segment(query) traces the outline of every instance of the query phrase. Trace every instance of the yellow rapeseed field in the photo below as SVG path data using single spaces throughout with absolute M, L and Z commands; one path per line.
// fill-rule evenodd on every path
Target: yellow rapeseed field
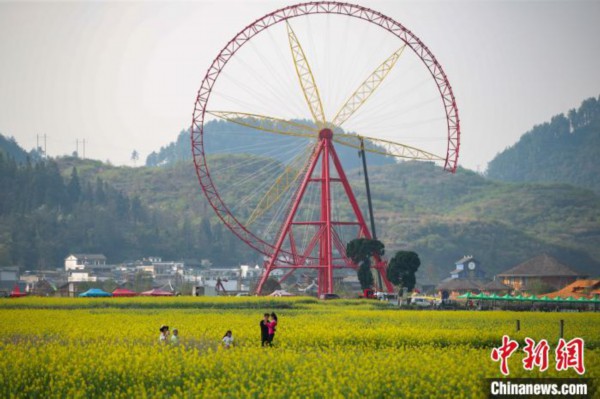
M 139 398 L 147 397 L 270 398 L 437 397 L 460 398 L 485 397 L 484 379 L 501 377 L 498 364 L 490 360 L 491 348 L 500 345 L 502 335 L 507 334 L 523 346 L 524 338 L 547 339 L 551 346 L 550 369 L 544 373 L 524 370 L 521 361 L 524 355 L 520 350 L 509 359 L 510 377 L 579 377 L 573 370 L 555 371 L 553 354 L 558 338 L 560 318 L 565 320 L 565 338 L 581 337 L 585 339 L 585 377 L 599 378 L 600 371 L 600 313 L 477 312 L 453 311 L 400 311 L 373 301 L 342 301 L 320 302 L 312 299 L 218 298 L 181 298 L 121 298 L 93 299 L 24 298 L 0 301 L 0 320 L 2 327 L 0 338 L 0 397 Z M 273 348 L 261 348 L 259 322 L 263 312 L 274 310 L 278 313 L 279 322 Z M 180 329 L 180 346 L 158 345 L 159 327 L 163 324 Z M 228 350 L 220 349 L 220 341 L 226 330 L 233 330 L 235 348 Z M 521 331 L 515 332 L 515 319 L 520 319 Z

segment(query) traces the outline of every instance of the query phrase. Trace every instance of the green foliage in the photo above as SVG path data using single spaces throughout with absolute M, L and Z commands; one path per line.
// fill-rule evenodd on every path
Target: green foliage
M 490 178 L 514 182 L 558 182 L 571 184 L 590 189 L 600 194 L 600 165 L 597 161 L 597 155 L 600 151 L 600 97 L 586 99 L 577 110 L 571 109 L 567 116 L 561 114 L 552 118 L 550 122 L 535 126 L 531 131 L 522 136 L 519 142 L 500 153 L 489 163 L 487 173 Z
M 372 256 L 383 256 L 385 252 L 385 247 L 383 243 L 377 240 L 364 238 L 359 238 L 349 241 L 346 248 L 346 254 L 354 263 L 359 265 L 357 275 L 362 289 L 367 289 L 372 287 L 374 283 L 372 272 L 370 268 L 371 262 L 370 260 Z
M 417 253 L 410 251 L 398 251 L 390 261 L 388 262 L 387 275 L 388 280 L 394 284 L 402 287 L 406 287 L 408 291 L 412 291 L 416 283 L 416 279 L 415 275 L 421 264 L 421 262 Z
M 22 164 L 33 161 L 37 161 L 41 158 L 42 150 L 41 148 L 35 149 L 29 152 L 26 151 L 17 144 L 16 140 L 12 137 L 6 137 L 0 133 L 0 156 L 2 156 L 6 159 L 9 158 L 15 161 L 20 164 Z
M 374 286 L 374 282 L 373 275 L 370 266 L 370 260 L 368 259 L 361 263 L 357 272 L 357 276 L 361 286 L 361 289 L 368 289 Z
M 380 241 L 372 239 L 363 238 L 360 238 L 349 241 L 347 245 L 346 250 L 346 254 L 354 263 L 359 264 L 369 261 L 370 257 L 376 255 L 383 256 L 385 252 L 385 248 L 384 244 Z
M 263 295 L 267 295 L 277 290 L 281 290 L 281 286 L 279 282 L 276 278 L 272 277 L 269 277 L 265 282 L 265 283 L 262 288 L 262 293 Z

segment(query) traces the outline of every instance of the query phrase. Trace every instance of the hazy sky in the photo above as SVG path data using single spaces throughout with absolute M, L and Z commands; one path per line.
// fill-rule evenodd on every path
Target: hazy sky
M 174 140 L 179 132 L 190 125 L 195 98 L 205 72 L 218 52 L 239 30 L 266 13 L 293 3 L 273 1 L 213 2 L 68 2 L 64 3 L 0 2 L 0 133 L 17 138 L 18 143 L 28 149 L 35 147 L 37 134 L 47 134 L 47 152 L 54 156 L 74 152 L 76 140 L 86 140 L 86 157 L 110 161 L 116 164 L 129 164 L 133 149 L 139 150 L 141 162 L 151 152 Z M 366 1 L 359 2 L 399 21 L 424 41 L 444 67 L 457 97 L 462 127 L 460 165 L 482 171 L 497 152 L 512 144 L 531 127 L 580 104 L 584 98 L 600 95 L 600 2 L 557 1 L 545 2 Z

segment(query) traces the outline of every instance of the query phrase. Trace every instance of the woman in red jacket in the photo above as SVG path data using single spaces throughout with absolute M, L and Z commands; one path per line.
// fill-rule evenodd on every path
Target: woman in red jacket
M 272 313 L 271 314 L 271 320 L 267 323 L 266 324 L 268 328 L 268 339 L 267 341 L 269 346 L 272 346 L 272 343 L 276 330 L 277 323 L 278 319 L 277 320 L 277 316 L 274 312 Z

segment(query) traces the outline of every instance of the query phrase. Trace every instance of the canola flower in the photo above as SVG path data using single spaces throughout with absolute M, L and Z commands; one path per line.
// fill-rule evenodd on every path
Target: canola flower
M 485 397 L 483 379 L 500 376 L 498 365 L 490 360 L 491 348 L 499 345 L 503 333 L 522 343 L 525 337 L 546 338 L 554 350 L 558 336 L 558 320 L 564 319 L 566 338 L 580 336 L 586 341 L 586 378 L 598 378 L 600 374 L 600 315 L 595 313 L 575 314 L 488 312 L 401 311 L 384 308 L 374 301 L 319 302 L 311 299 L 219 298 L 149 298 L 113 299 L 25 298 L 24 302 L 0 301 L 0 321 L 4 329 L 0 341 L 0 397 L 86 397 L 128 398 L 135 397 L 277 398 L 432 397 Z M 258 323 L 263 312 L 275 308 L 280 320 L 273 348 L 261 348 Z M 573 370 L 557 372 L 552 366 L 545 372 L 523 370 L 521 352 L 510 358 L 511 377 L 579 377 Z M 179 346 L 158 345 L 158 327 L 163 324 L 178 328 L 182 339 Z M 226 330 L 233 330 L 236 347 L 228 351 L 219 349 L 220 339 Z M 521 319 L 521 332 L 515 332 L 515 321 Z

